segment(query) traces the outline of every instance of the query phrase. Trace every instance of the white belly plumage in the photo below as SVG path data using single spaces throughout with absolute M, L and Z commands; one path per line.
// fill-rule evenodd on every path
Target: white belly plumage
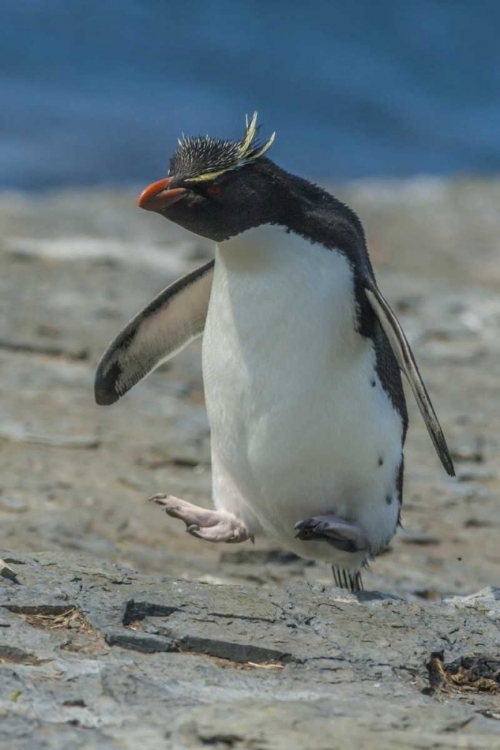
M 402 422 L 377 378 L 373 344 L 355 332 L 353 275 L 345 256 L 270 225 L 249 231 L 217 247 L 215 271 L 203 344 L 203 373 L 212 444 L 214 505 L 238 514 L 254 532 L 261 527 L 282 544 L 303 556 L 356 567 L 356 560 L 326 543 L 295 540 L 294 524 L 315 515 L 330 513 L 361 525 L 374 552 L 384 546 L 394 534 L 398 516 L 396 477 L 402 451 Z

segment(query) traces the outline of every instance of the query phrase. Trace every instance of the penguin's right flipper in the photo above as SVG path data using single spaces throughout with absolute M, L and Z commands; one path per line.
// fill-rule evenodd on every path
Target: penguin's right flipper
M 214 260 L 179 279 L 164 290 L 129 323 L 109 346 L 100 360 L 96 373 L 94 389 L 96 402 L 100 405 L 109 405 L 114 403 L 161 363 L 169 359 L 203 333 L 210 299 L 213 278 Z
M 373 280 L 368 278 L 365 282 L 365 292 L 369 302 L 381 325 L 401 369 L 407 379 L 412 390 L 436 451 L 447 473 L 451 476 L 455 476 L 454 465 L 441 427 L 427 391 L 420 374 L 412 351 L 401 326 L 396 316 Z

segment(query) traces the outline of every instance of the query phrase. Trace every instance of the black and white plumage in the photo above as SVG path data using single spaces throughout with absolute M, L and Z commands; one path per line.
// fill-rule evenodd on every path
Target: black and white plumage
M 391 541 L 400 518 L 407 414 L 400 372 L 406 374 L 442 464 L 450 475 L 455 474 L 446 442 L 408 343 L 394 314 L 378 288 L 368 255 L 362 225 L 354 212 L 320 187 L 286 172 L 263 155 L 273 140 L 260 147 L 255 142 L 257 116 L 253 117 L 242 140 L 236 143 L 208 138 L 184 139 L 172 159 L 169 177 L 145 189 L 138 204 L 216 242 L 215 261 L 173 284 L 136 317 L 107 349 L 96 375 L 97 403 L 111 404 L 156 366 L 203 332 L 203 371 L 208 415 L 211 428 L 214 512 L 200 509 L 180 499 L 162 495 L 154 498 L 171 515 L 184 520 L 191 534 L 213 541 L 243 541 L 264 531 L 301 556 L 331 562 L 337 584 L 355 589 L 361 587 L 360 568 Z

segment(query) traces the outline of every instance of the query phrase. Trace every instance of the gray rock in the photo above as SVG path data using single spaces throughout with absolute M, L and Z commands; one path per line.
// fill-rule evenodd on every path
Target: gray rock
M 26 501 L 21 498 L 13 496 L 0 496 L 0 510 L 3 510 L 15 513 L 20 513 L 24 512 L 28 509 L 28 505 Z
M 445 601 L 460 609 L 467 609 L 477 611 L 491 618 L 500 620 L 500 587 L 488 587 L 476 593 L 468 596 L 460 597 L 447 597 Z
M 498 748 L 500 741 L 500 723 L 494 719 L 497 696 L 470 685 L 458 686 L 450 680 L 430 689 L 428 666 L 434 654 L 444 652 L 443 662 L 450 673 L 484 653 L 483 664 L 498 664 L 498 627 L 490 613 L 499 609 L 499 589 L 488 589 L 469 597 L 457 597 L 438 604 L 417 604 L 374 592 L 356 595 L 333 588 L 296 584 L 284 589 L 253 590 L 238 586 L 217 586 L 138 573 L 60 552 L 23 557 L 22 587 L 0 587 L 0 682 L 0 741 L 7 747 L 28 749 L 73 747 L 138 748 L 262 747 L 318 749 L 327 747 L 414 748 Z
M 438 545 L 442 542 L 438 537 L 421 530 L 415 529 L 405 529 L 400 532 L 400 538 L 403 543 L 423 546 L 430 545 Z

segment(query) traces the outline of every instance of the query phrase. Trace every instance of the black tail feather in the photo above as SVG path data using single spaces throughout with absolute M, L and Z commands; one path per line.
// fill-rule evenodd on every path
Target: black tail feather
M 353 592 L 363 591 L 363 585 L 360 571 L 353 572 L 333 566 L 332 569 L 335 585 L 342 589 L 346 589 Z

